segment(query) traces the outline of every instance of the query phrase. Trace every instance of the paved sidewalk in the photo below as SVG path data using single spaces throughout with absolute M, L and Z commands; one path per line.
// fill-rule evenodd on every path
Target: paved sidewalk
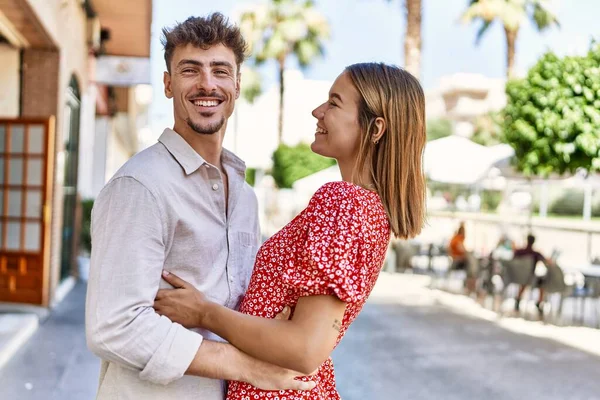
M 52 312 L 48 319 L 44 321 L 33 335 L 0 370 L 0 400 L 92 400 L 95 396 L 100 364 L 98 359 L 86 348 L 84 325 L 84 312 L 86 285 L 80 282 Z

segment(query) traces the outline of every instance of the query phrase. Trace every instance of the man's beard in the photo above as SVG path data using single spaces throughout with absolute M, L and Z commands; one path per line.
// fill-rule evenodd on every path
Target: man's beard
M 221 120 L 213 124 L 206 126 L 199 124 L 194 123 L 189 117 L 186 122 L 191 129 L 200 134 L 211 135 L 217 132 L 222 128 L 225 123 L 225 118 L 222 116 Z

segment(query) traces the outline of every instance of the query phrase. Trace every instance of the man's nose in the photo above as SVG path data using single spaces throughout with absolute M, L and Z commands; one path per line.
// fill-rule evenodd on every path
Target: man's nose
M 196 85 L 199 90 L 203 90 L 208 92 L 212 92 L 216 90 L 217 87 L 215 78 L 209 73 L 200 73 Z

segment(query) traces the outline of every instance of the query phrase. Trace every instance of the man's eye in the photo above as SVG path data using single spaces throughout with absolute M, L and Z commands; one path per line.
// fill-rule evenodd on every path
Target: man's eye
M 222 75 L 226 75 L 229 73 L 225 70 L 218 70 L 214 73 Z
M 328 102 L 330 106 L 337 107 L 337 105 L 332 101 L 330 101 Z
M 185 69 L 181 72 L 186 73 L 193 73 L 196 71 L 192 69 Z

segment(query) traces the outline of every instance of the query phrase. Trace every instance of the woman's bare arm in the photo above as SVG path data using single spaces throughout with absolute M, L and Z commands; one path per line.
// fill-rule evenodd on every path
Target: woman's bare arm
M 247 315 L 209 301 L 201 292 L 174 275 L 170 274 L 164 277 L 176 289 L 159 291 L 154 306 L 157 312 L 189 328 L 198 327 L 210 330 L 228 341 L 237 348 L 251 356 L 270 363 L 307 374 L 311 373 L 325 361 L 335 346 L 345 311 L 346 304 L 334 296 L 324 295 L 304 297 L 300 298 L 296 306 L 291 320 L 270 319 Z

